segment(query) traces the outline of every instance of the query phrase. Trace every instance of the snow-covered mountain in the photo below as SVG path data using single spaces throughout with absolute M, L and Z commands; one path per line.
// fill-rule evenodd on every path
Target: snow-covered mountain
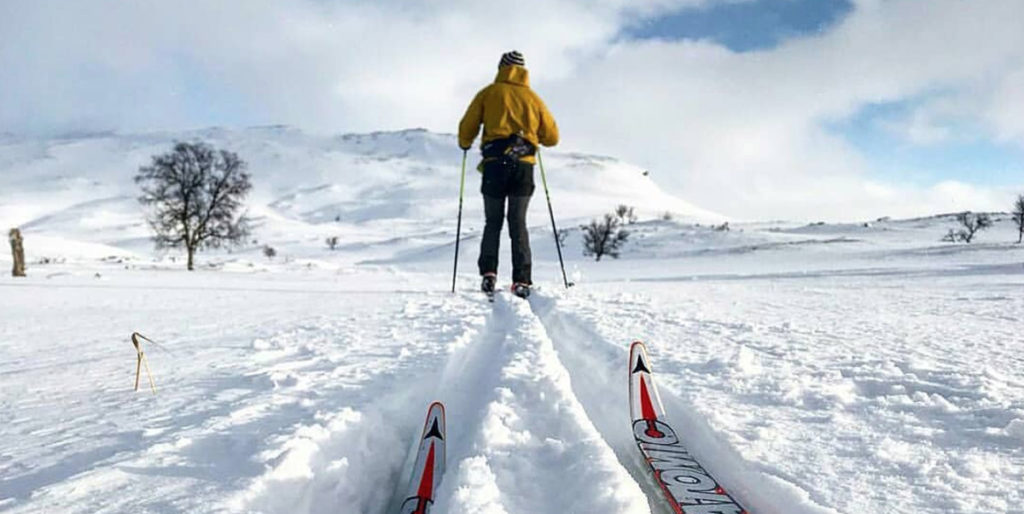
M 140 165 L 148 164 L 152 155 L 169 151 L 174 141 L 203 141 L 238 153 L 249 164 L 254 190 L 247 209 L 260 223 L 254 236 L 262 243 L 289 248 L 292 255 L 310 254 L 308 247 L 320 248 L 325 237 L 339 234 L 343 243 L 371 243 L 401 236 L 422 238 L 453 229 L 457 210 L 461 156 L 454 136 L 419 130 L 317 137 L 292 128 L 275 126 L 237 130 L 216 128 L 189 132 L 118 135 L 111 134 L 51 139 L 1 138 L 0 146 L 0 225 L 21 227 L 25 233 L 39 239 L 28 249 L 62 257 L 121 255 L 141 256 L 153 253 L 143 211 L 135 199 L 139 191 L 132 179 Z M 664 192 L 638 168 L 613 158 L 556 151 L 544 152 L 547 176 L 559 220 L 572 227 L 578 220 L 608 212 L 620 204 L 635 206 L 642 215 L 653 216 L 668 212 L 681 219 L 706 222 L 723 218 Z M 479 226 L 482 215 L 478 192 L 477 153 L 472 151 L 467 167 L 465 215 L 469 235 Z M 537 191 L 531 224 L 545 227 L 542 191 Z

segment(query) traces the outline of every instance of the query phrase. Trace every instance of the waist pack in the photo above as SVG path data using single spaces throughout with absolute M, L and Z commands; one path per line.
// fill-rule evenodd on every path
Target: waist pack
M 485 159 L 498 158 L 504 157 L 514 160 L 518 160 L 523 157 L 535 154 L 537 149 L 535 145 L 518 134 L 514 134 L 508 137 L 494 140 L 484 143 L 481 148 L 482 154 Z

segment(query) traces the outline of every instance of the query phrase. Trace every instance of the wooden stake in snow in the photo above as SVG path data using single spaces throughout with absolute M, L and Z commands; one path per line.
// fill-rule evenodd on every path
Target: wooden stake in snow
M 152 343 L 153 341 L 136 332 L 131 335 L 132 342 L 137 352 L 137 366 L 134 391 L 138 391 L 140 379 L 141 369 L 144 364 L 151 387 L 154 394 L 156 393 L 154 380 L 147 360 L 141 346 L 140 339 L 145 340 Z
M 12 276 L 17 277 L 25 277 L 25 272 L 24 251 L 22 237 L 18 228 L 11 228 L 9 235 L 13 259 L 13 263 Z

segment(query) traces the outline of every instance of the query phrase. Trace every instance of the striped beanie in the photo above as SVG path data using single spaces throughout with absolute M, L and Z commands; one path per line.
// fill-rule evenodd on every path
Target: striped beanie
M 513 50 L 514 51 L 507 52 L 503 54 L 499 63 L 499 68 L 502 67 L 512 65 L 525 66 L 525 61 L 523 56 L 519 51 Z

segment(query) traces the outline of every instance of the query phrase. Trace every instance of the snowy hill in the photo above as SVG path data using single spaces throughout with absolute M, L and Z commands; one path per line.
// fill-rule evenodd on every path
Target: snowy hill
M 451 136 L 409 131 L 321 138 L 283 127 L 136 135 L 98 135 L 58 139 L 0 138 L 0 227 L 22 226 L 28 258 L 28 278 L 0 275 L 0 513 L 153 513 L 392 514 L 404 497 L 426 407 L 434 399 L 446 403 L 448 463 L 432 514 L 672 513 L 633 441 L 627 394 L 627 348 L 633 339 L 646 341 L 668 418 L 691 453 L 750 513 L 1024 513 L 1024 335 L 1024 251 L 1006 214 L 970 245 L 939 241 L 956 223 L 952 215 L 839 223 L 731 222 L 663 192 L 637 168 L 607 157 L 555 152 L 544 153 L 558 221 L 569 232 L 564 253 L 572 289 L 563 286 L 542 193 L 535 196 L 531 218 L 537 288 L 528 303 L 500 293 L 492 306 L 477 291 L 475 263 L 481 220 L 475 172 L 468 171 L 464 235 L 456 294 L 450 293 L 460 153 Z M 185 272 L 178 254 L 153 251 L 132 180 L 136 168 L 177 139 L 201 139 L 237 152 L 250 163 L 255 188 L 248 209 L 260 221 L 255 244 L 230 252 L 202 252 L 197 272 Z M 582 255 L 578 224 L 623 203 L 639 208 L 621 259 L 595 261 Z M 159 342 L 146 348 L 157 391 L 133 391 L 137 357 L 127 338 L 135 330 Z M 279 249 L 273 261 L 259 254 L 263 243 Z M 508 281 L 507 243 L 503 242 L 502 281 Z M 342 242 L 333 252 L 323 242 L 333 234 Z M 10 267 L 10 254 L 1 251 L 0 267 Z
M 316 137 L 288 127 L 263 127 L 242 130 L 212 129 L 181 133 L 154 133 L 138 135 L 102 135 L 60 139 L 21 139 L 10 136 L 0 139 L 0 218 L 5 226 L 21 226 L 26 236 L 39 237 L 40 245 L 27 245 L 29 253 L 42 252 L 52 258 L 95 257 L 109 255 L 147 256 L 153 253 L 142 209 L 135 200 L 139 190 L 132 180 L 139 166 L 149 162 L 150 156 L 168 151 L 174 141 L 200 140 L 236 152 L 248 162 L 254 187 L 248 211 L 260 222 L 254 238 L 297 256 L 319 255 L 326 236 L 339 235 L 343 244 L 365 244 L 393 240 L 395 235 L 426 238 L 443 234 L 439 242 L 452 239 L 458 198 L 460 154 L 453 136 L 418 130 Z M 547 171 L 559 218 L 570 226 L 577 220 L 610 211 L 618 204 L 635 205 L 643 215 L 654 216 L 668 211 L 683 219 L 714 220 L 723 218 L 665 193 L 637 168 L 611 158 L 553 151 L 545 152 Z M 466 215 L 468 235 L 472 235 L 482 217 L 475 166 L 478 160 L 474 151 L 467 166 Z M 547 221 L 538 206 L 531 223 L 544 229 Z M 542 193 L 534 201 L 543 202 Z
M 253 244 L 226 252 L 203 252 L 199 257 L 201 265 L 243 270 L 306 266 L 337 269 L 360 264 L 397 265 L 407 269 L 436 270 L 452 256 L 461 154 L 452 136 L 417 130 L 317 137 L 292 128 L 275 126 L 244 129 L 215 128 L 182 133 L 108 134 L 50 139 L 0 137 L 0 224 L 22 228 L 29 262 L 96 264 L 102 261 L 175 268 L 181 253 L 154 250 L 132 179 L 138 168 L 179 140 L 200 140 L 238 152 L 249 164 L 254 186 L 247 211 L 257 222 Z M 608 157 L 553 151 L 544 153 L 557 221 L 569 234 L 565 256 L 576 276 L 589 268 L 600 275 L 633 276 L 633 259 L 683 259 L 691 272 L 725 273 L 735 266 L 716 257 L 727 254 L 751 261 L 741 267 L 769 272 L 829 268 L 831 250 L 843 245 L 844 267 L 855 257 L 862 267 L 878 267 L 880 263 L 915 267 L 925 263 L 914 255 L 953 256 L 955 263 L 1000 258 L 1005 241 L 1013 240 L 1009 219 L 997 215 L 997 227 L 979 237 L 979 245 L 939 244 L 938 238 L 956 224 L 951 215 L 850 224 L 734 223 L 729 233 L 710 229 L 727 218 L 665 193 L 638 168 Z M 578 225 L 621 204 L 635 206 L 640 217 L 622 261 L 595 268 L 583 257 Z M 463 235 L 466 244 L 459 267 L 472 270 L 483 219 L 474 154 L 468 163 Z M 556 260 L 542 192 L 537 191 L 529 220 L 541 268 Z M 273 245 L 281 258 L 269 262 L 260 253 L 262 245 Z M 328 252 L 324 242 L 328 236 L 339 236 L 339 251 Z M 796 260 L 786 249 L 803 248 Z M 0 262 L 9 262 L 9 254 L 0 251 Z M 671 221 L 660 220 L 666 212 L 672 215 Z

